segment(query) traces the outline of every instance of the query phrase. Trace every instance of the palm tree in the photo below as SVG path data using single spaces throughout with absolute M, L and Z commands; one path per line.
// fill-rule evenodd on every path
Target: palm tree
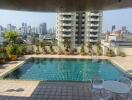
M 100 47 L 100 42 L 97 42 L 96 45 L 97 55 L 101 55 L 102 54 L 101 45 Z
M 65 49 L 65 51 L 69 52 L 70 46 L 71 41 L 68 39 L 64 39 L 64 42 L 63 42 Z
M 84 45 L 82 45 L 80 50 L 80 54 L 83 55 L 87 54 L 85 52 Z
M 22 50 L 22 46 L 19 44 L 18 39 L 19 36 L 17 32 L 10 31 L 12 32 L 5 32 L 4 37 L 8 44 L 6 47 L 6 51 L 8 55 L 9 58 L 11 58 L 11 60 L 16 60 L 17 56 L 21 54 L 22 52 L 21 48 Z
M 93 48 L 91 43 L 88 43 L 87 47 L 88 49 L 88 54 L 91 55 L 92 55 Z
M 44 55 L 46 53 L 48 53 L 46 47 L 46 41 L 44 39 L 40 44 L 40 45 L 43 50 Z
M 34 43 L 36 45 L 37 49 L 36 48 L 36 53 L 39 53 L 40 51 L 40 47 L 39 49 L 40 43 L 39 39 L 35 38 Z

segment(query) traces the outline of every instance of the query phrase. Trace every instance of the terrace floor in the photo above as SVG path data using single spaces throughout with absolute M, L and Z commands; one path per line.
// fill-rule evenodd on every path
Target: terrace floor
M 15 81 L 3 80 L 5 81 L 0 81 L 0 100 L 91 100 L 91 94 L 89 88 L 90 88 L 90 84 L 89 83 L 71 82 L 46 82 L 28 81 Z

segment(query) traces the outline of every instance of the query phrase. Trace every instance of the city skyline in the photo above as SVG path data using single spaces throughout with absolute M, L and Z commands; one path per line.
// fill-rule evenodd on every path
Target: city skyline
M 16 26 L 19 27 L 20 27 L 22 22 L 27 23 L 27 24 L 33 26 L 31 27 L 35 27 L 39 26 L 40 23 L 45 22 L 47 23 L 47 29 L 51 28 L 56 26 L 56 13 L 34 12 L 17 11 L 11 10 L 0 10 L 0 25 L 3 25 L 1 26 L 6 27 L 7 24 L 11 24 Z M 103 24 L 102 31 L 105 32 L 108 30 L 110 31 L 113 24 L 114 26 L 115 24 L 117 31 L 119 28 L 120 30 L 122 26 L 126 26 L 128 30 L 132 32 L 132 24 L 131 26 L 132 20 L 128 20 L 132 17 L 132 9 L 122 9 L 120 10 L 114 10 L 104 11 L 103 14 Z

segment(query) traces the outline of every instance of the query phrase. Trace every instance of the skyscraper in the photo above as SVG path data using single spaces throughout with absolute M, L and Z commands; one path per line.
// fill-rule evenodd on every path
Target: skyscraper
M 39 34 L 43 35 L 46 34 L 47 34 L 47 24 L 45 23 L 43 23 L 39 25 Z
M 22 36 L 26 35 L 27 33 L 27 24 L 26 23 L 22 23 L 22 26 L 20 30 L 22 32 L 20 32 Z
M 8 23 L 6 30 L 7 31 L 17 31 L 16 26 L 9 24 Z
M 78 47 L 76 46 L 87 45 L 89 43 L 95 44 L 96 43 L 99 41 L 100 34 L 102 30 L 102 12 L 100 11 L 92 11 L 90 12 L 80 12 L 64 13 L 58 13 L 57 15 L 56 32 L 56 37 L 58 41 L 58 45 L 61 46 L 62 46 L 65 39 L 69 39 L 70 41 L 70 47 L 73 48 Z

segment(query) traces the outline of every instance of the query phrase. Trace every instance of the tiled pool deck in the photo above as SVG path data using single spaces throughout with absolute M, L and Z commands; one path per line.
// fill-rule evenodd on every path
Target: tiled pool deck
M 90 88 L 91 88 L 89 83 L 77 82 L 44 82 L 34 81 L 30 81 L 6 80 L 0 80 L 0 100 L 98 100 L 97 98 L 91 99 L 91 93 Z M 35 57 L 54 58 L 72 58 L 81 59 L 79 58 L 86 59 L 107 59 L 111 60 L 114 64 L 118 65 L 122 70 L 132 75 L 132 56 L 126 57 L 113 57 L 99 56 L 101 57 L 93 56 L 94 57 L 86 56 L 77 56 L 53 55 L 29 55 L 24 58 L 25 59 L 27 59 L 31 57 Z M 9 72 L 15 69 L 19 65 L 24 63 L 24 60 L 22 59 L 18 61 L 11 62 L 0 67 L 0 76 L 1 78 Z M 132 100 L 132 95 L 131 93 L 130 100 Z

